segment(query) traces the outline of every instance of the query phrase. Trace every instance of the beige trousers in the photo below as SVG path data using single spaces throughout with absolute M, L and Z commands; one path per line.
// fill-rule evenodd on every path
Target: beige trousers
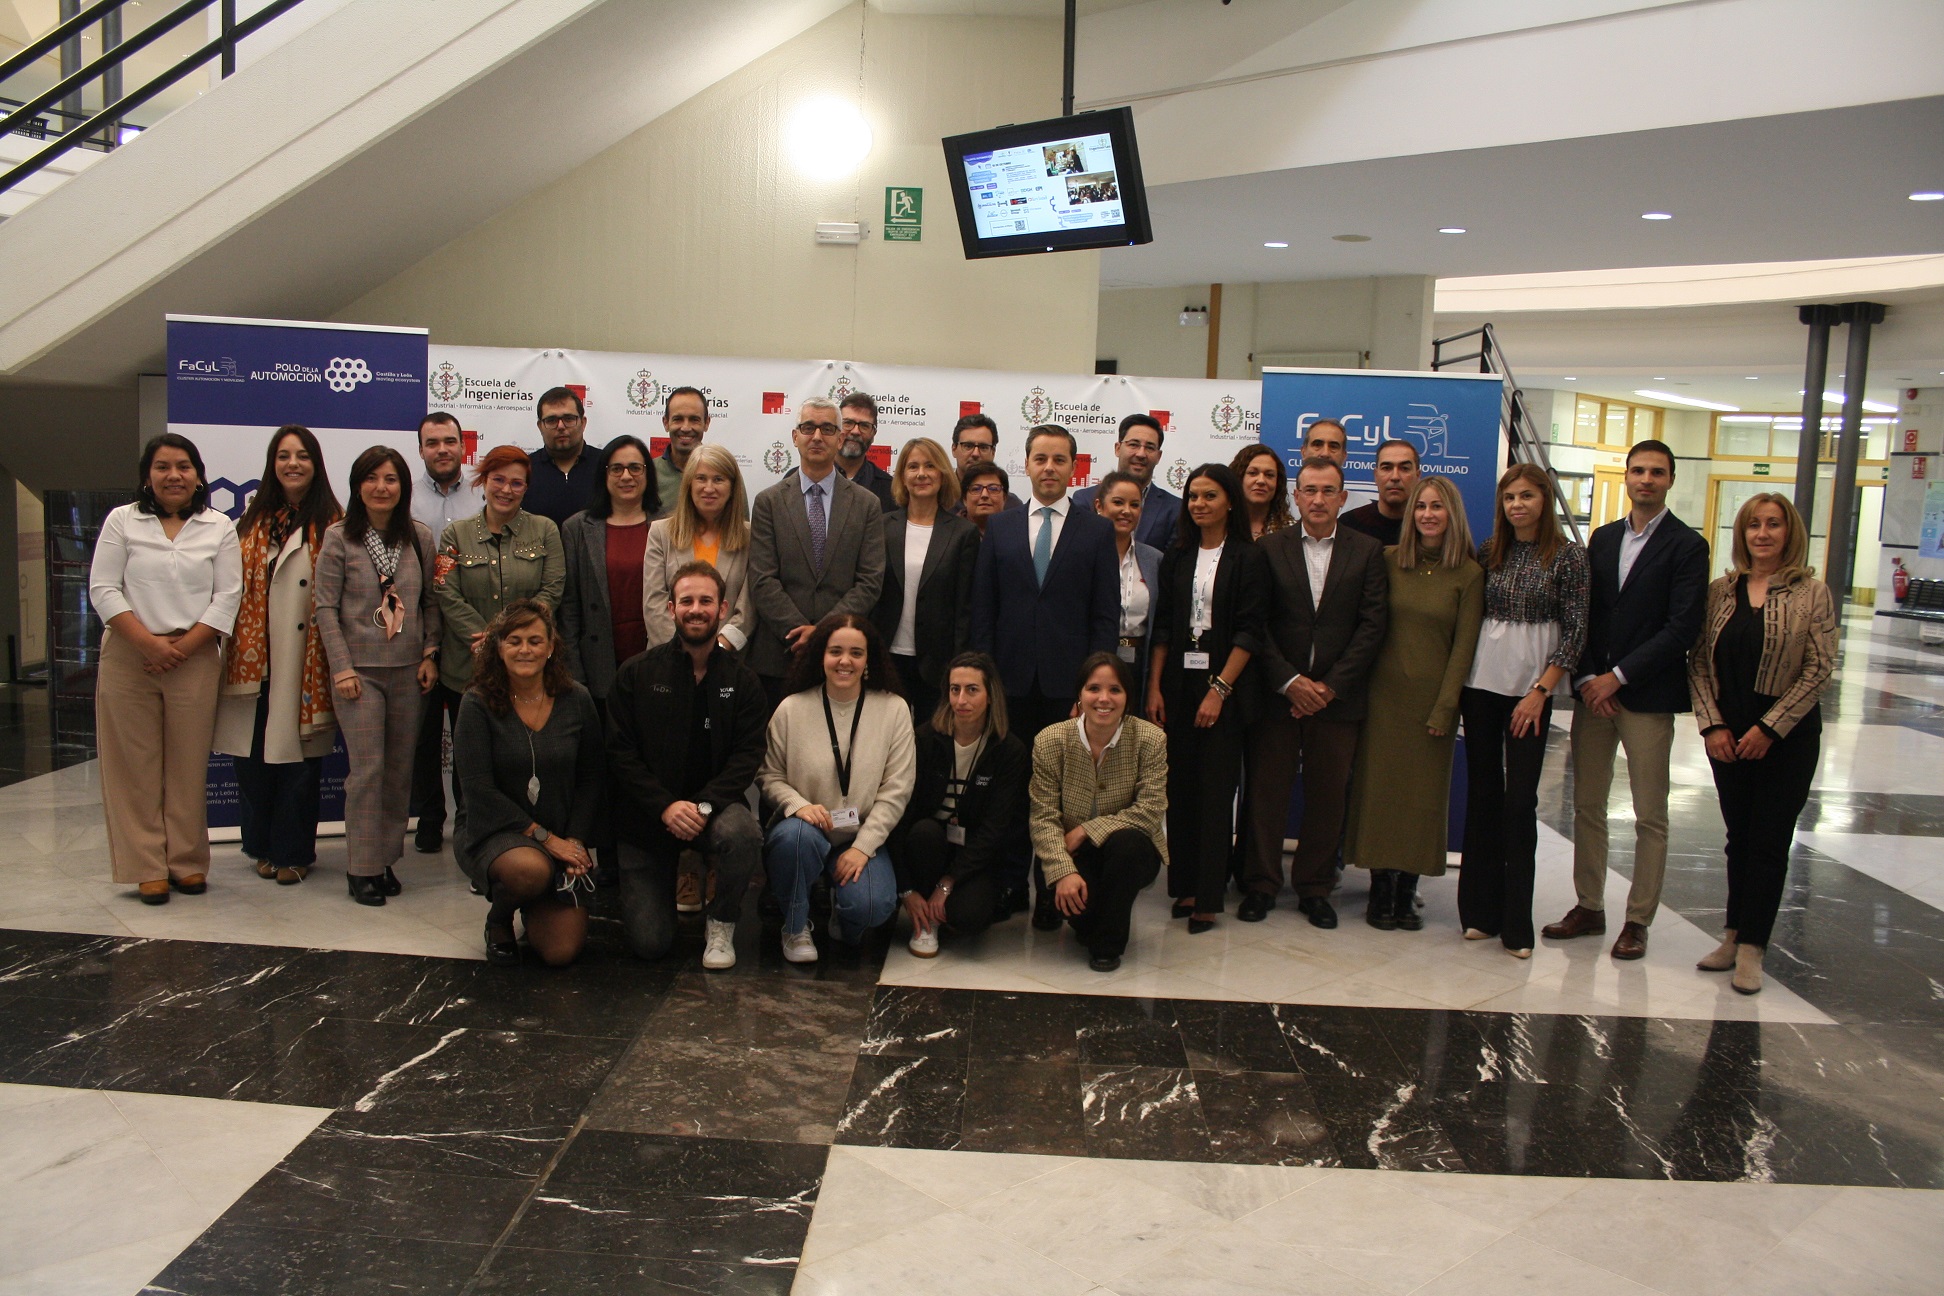
M 1668 850 L 1668 810 L 1671 754 L 1675 716 L 1670 713 L 1635 713 L 1620 707 L 1612 717 L 1602 718 L 1583 705 L 1575 711 L 1571 735 L 1575 809 L 1574 874 L 1578 905 L 1589 910 L 1603 911 L 1609 847 L 1608 830 L 1609 800 L 1617 748 L 1625 747 L 1636 830 L 1633 873 L 1625 920 L 1649 927 L 1659 907 Z
M 207 823 L 206 783 L 217 710 L 222 655 L 213 641 L 177 669 L 155 677 L 144 672 L 142 654 L 111 630 L 105 634 L 96 686 L 98 751 L 104 809 L 114 881 L 136 883 L 207 873 L 211 854 Z

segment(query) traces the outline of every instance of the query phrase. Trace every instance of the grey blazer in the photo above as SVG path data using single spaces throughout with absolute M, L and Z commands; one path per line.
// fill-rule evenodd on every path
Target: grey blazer
M 363 545 L 347 542 L 341 521 L 327 528 L 320 548 L 313 589 L 316 624 L 332 676 L 356 668 L 415 666 L 424 655 L 441 645 L 442 619 L 433 584 L 427 577 L 435 561 L 431 531 L 422 522 L 412 522 L 414 552 L 401 554 L 393 584 L 407 612 L 402 630 L 389 640 L 372 619 L 380 599 L 380 579 Z
M 976 527 L 967 520 L 944 512 L 937 516 L 923 561 L 915 611 L 915 655 L 924 684 L 942 686 L 948 662 L 968 643 L 971 602 L 971 587 L 980 538 Z M 884 516 L 885 575 L 875 618 L 888 646 L 895 637 L 906 597 L 905 572 L 906 510 L 900 509 Z
M 567 667 L 574 678 L 585 686 L 594 699 L 604 701 L 610 692 L 620 663 L 615 659 L 610 592 L 607 585 L 606 544 L 608 529 L 606 519 L 590 517 L 584 510 L 571 515 L 560 528 L 567 576 L 558 614 Z
M 798 477 L 790 477 L 758 494 L 752 507 L 752 538 L 748 561 L 748 581 L 757 623 L 744 656 L 758 675 L 784 676 L 792 656 L 784 636 L 797 625 L 814 624 L 835 610 L 870 616 L 881 594 L 884 571 L 883 512 L 876 496 L 834 470 L 826 482 L 833 486 L 823 570 L 813 564 L 804 498 Z
M 671 541 L 672 519 L 663 518 L 651 524 L 644 559 L 643 595 L 648 647 L 652 648 L 675 638 L 675 626 L 667 611 L 674 573 L 695 558 L 693 546 L 677 548 Z M 715 565 L 726 585 L 725 601 L 730 610 L 720 635 L 739 651 L 747 645 L 755 620 L 747 577 L 748 547 L 738 552 L 719 551 Z

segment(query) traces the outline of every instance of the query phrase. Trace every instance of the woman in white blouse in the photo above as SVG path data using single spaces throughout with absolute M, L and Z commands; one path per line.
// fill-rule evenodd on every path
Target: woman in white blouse
M 106 627 L 97 679 L 97 740 L 104 809 L 114 880 L 135 884 L 145 904 L 167 903 L 171 887 L 190 895 L 203 893 L 210 856 L 205 791 L 221 673 L 219 638 L 232 630 L 243 586 L 239 544 L 231 520 L 211 508 L 202 460 L 192 441 L 165 432 L 149 440 L 140 458 L 138 500 L 108 514 L 91 565 L 90 600 Z

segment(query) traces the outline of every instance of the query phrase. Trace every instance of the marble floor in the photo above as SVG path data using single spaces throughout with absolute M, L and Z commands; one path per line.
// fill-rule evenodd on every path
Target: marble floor
M 627 957 L 603 892 L 587 957 L 573 969 L 490 968 L 479 955 L 480 908 L 446 855 L 406 857 L 404 896 L 379 911 L 351 906 L 336 883 L 342 844 L 324 841 L 313 879 L 294 889 L 259 881 L 232 848 L 218 847 L 209 894 L 148 909 L 106 879 L 96 769 L 45 752 L 28 695 L 0 714 L 0 1186 L 0 1293 L 1096 1292 L 1105 1295 L 1239 1292 L 1932 1293 L 1944 1250 L 1944 651 L 1880 642 L 1853 619 L 1762 995 L 1746 999 L 1692 966 L 1721 920 L 1720 824 L 1698 739 L 1680 730 L 1666 899 L 1645 961 L 1615 965 L 1594 942 L 1544 943 L 1528 963 L 1455 937 L 1455 874 L 1424 883 L 1425 931 L 1380 933 L 1360 922 L 1363 885 L 1353 872 L 1338 895 L 1343 927 L 1319 932 L 1288 907 L 1191 938 L 1150 891 L 1121 971 L 1094 975 L 1069 940 L 1014 919 L 926 961 L 883 939 L 856 965 L 788 966 L 751 901 L 731 973 L 702 973 L 695 930 L 658 966 Z M 1556 723 L 1543 789 L 1538 917 L 1570 904 L 1570 714 Z M 1631 832 L 1624 777 L 1615 780 L 1611 901 L 1628 885 Z

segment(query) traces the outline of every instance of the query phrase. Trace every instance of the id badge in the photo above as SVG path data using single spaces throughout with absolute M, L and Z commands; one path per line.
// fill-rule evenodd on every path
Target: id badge
M 948 843 L 957 846 L 963 846 L 966 842 L 966 832 L 964 826 L 957 824 L 946 824 L 945 829 L 945 838 Z
M 1133 664 L 1137 659 L 1137 650 L 1135 646 L 1130 644 L 1125 644 L 1117 646 L 1117 655 L 1122 662 Z
M 1210 669 L 1211 663 L 1211 653 L 1199 651 L 1188 651 L 1183 653 L 1183 665 L 1186 670 L 1195 671 L 1204 671 Z
M 857 829 L 860 824 L 860 816 L 858 810 L 854 808 L 841 808 L 830 811 L 833 829 Z

